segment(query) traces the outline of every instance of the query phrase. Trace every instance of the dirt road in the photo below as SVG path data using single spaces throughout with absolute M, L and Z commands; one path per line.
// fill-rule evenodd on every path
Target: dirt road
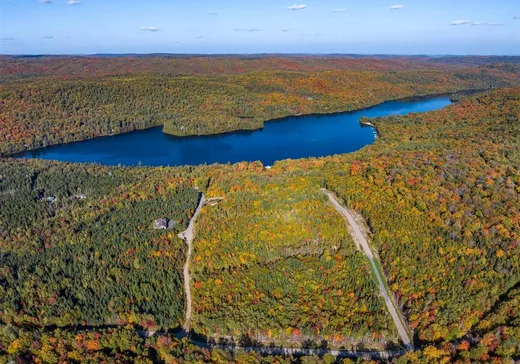
M 370 263 L 371 267 L 377 278 L 381 294 L 383 297 L 388 310 L 397 328 L 400 337 L 406 348 L 411 348 L 412 344 L 407 331 L 401 319 L 400 318 L 383 281 L 383 277 L 377 268 L 374 257 L 367 240 L 364 236 L 359 226 L 351 213 L 340 204 L 333 193 L 325 189 L 321 190 L 328 196 L 330 201 L 339 213 L 344 216 L 350 226 L 355 240 L 362 248 Z
M 194 230 L 195 222 L 205 202 L 205 198 L 203 194 L 202 194 L 197 208 L 190 221 L 187 229 L 183 232 L 179 233 L 179 237 L 185 241 L 188 246 L 188 251 L 183 271 L 186 302 L 185 322 L 183 326 L 184 334 L 188 334 L 191 328 L 190 324 L 192 309 L 192 304 L 191 289 L 190 285 L 191 279 L 189 271 L 189 267 L 191 259 L 192 251 L 192 244 L 194 237 Z

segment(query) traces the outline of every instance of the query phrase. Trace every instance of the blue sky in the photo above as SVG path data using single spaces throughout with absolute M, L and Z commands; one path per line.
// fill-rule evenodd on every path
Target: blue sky
M 300 2 L 277 0 L 193 0 L 189 1 L 173 0 L 0 0 L 0 54 L 81 54 L 104 53 L 278 53 L 447 54 L 497 54 L 520 55 L 520 0 L 439 0 L 435 1 L 413 0 L 304 0 Z

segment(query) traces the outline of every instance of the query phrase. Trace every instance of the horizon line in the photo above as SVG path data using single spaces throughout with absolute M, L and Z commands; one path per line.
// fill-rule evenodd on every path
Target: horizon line
M 371 57 L 520 57 L 520 54 L 452 54 L 448 53 L 444 54 L 412 53 L 345 53 L 335 52 L 331 53 L 297 52 L 267 52 L 249 53 L 245 52 L 235 53 L 187 53 L 153 52 L 142 53 L 136 52 L 110 53 L 103 52 L 101 53 L 38 53 L 30 54 L 32 53 L 8 54 L 0 53 L 0 57 L 87 57 L 120 56 L 196 56 L 204 57 L 221 56 L 240 56 L 244 57 L 259 56 L 337 56 L 350 57 L 354 56 Z

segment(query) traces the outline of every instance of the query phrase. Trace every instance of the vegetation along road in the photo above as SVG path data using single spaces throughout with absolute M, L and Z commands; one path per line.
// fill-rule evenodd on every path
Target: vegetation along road
M 351 213 L 340 204 L 332 192 L 325 189 L 321 189 L 328 197 L 330 201 L 334 206 L 337 211 L 345 217 L 351 228 L 352 234 L 355 240 L 362 248 L 371 265 L 371 267 L 375 274 L 380 288 L 381 294 L 396 326 L 400 337 L 406 348 L 411 348 L 412 344 L 407 331 L 397 312 L 396 308 L 390 298 L 389 294 L 383 281 L 383 277 L 377 268 L 374 257 L 367 240 L 364 236 L 359 226 Z
M 185 292 L 186 298 L 186 305 L 185 322 L 183 328 L 185 334 L 189 333 L 190 329 L 190 324 L 192 308 L 192 301 L 190 284 L 191 278 L 189 272 L 189 266 L 191 258 L 192 252 L 192 244 L 194 237 L 194 228 L 196 219 L 200 212 L 205 202 L 205 198 L 202 193 L 198 206 L 189 223 L 188 227 L 185 231 L 180 233 L 178 236 L 185 241 L 188 246 L 188 251 L 183 271 Z

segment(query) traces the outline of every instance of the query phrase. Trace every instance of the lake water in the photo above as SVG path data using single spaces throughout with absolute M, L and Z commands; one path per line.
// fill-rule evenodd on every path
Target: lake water
M 449 95 L 386 102 L 374 107 L 357 111 L 338 114 L 289 117 L 278 121 L 266 122 L 264 129 L 253 131 L 244 131 L 208 136 L 175 137 L 162 133 L 162 127 L 158 127 L 130 133 L 47 147 L 22 154 L 21 158 L 38 158 L 74 162 L 82 162 L 99 163 L 107 165 L 134 165 L 163 166 L 192 165 L 260 160 L 264 165 L 271 165 L 277 160 L 292 158 L 319 157 L 356 151 L 366 145 L 374 142 L 376 136 L 373 128 L 359 125 L 361 116 L 376 117 L 407 114 L 413 112 L 425 112 L 440 109 L 450 104 Z

